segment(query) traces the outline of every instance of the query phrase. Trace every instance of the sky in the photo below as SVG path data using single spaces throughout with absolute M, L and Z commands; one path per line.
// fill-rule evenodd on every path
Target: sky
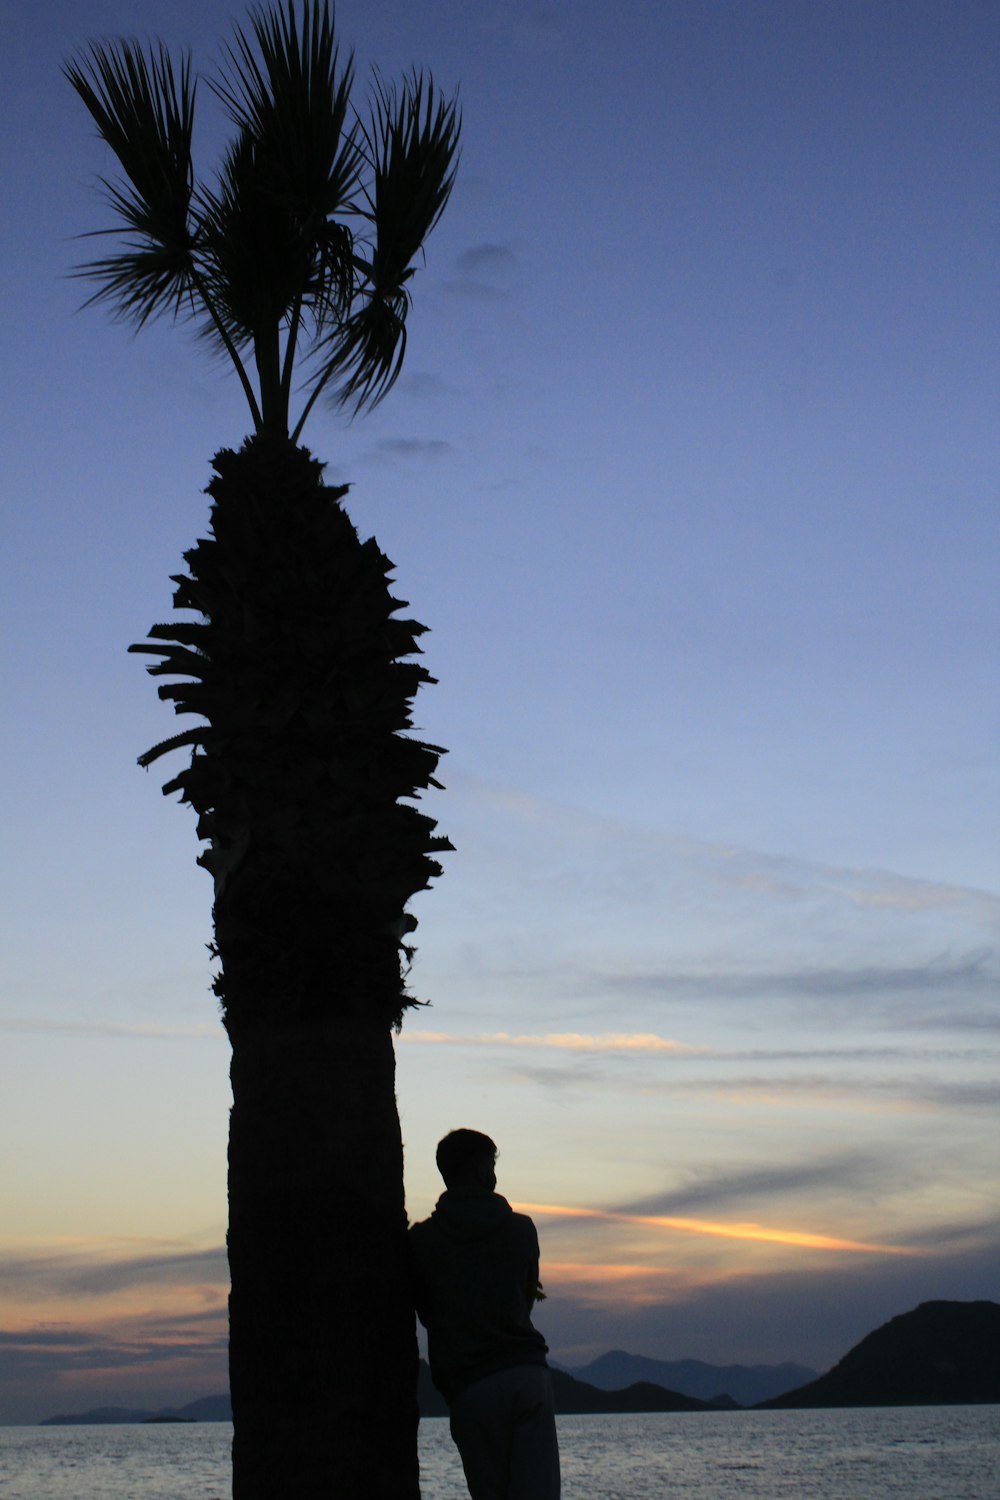
M 998 55 L 1000 12 L 990 0 L 477 0 L 339 0 L 337 23 L 360 77 L 427 66 L 465 113 L 459 182 L 416 279 L 404 375 L 372 416 L 315 411 L 304 438 L 396 565 L 397 592 L 431 630 L 415 719 L 421 736 L 449 748 L 428 810 L 455 845 L 442 878 L 417 900 L 416 997 L 396 1050 L 409 1214 L 424 1218 L 438 1195 L 433 1146 L 445 1130 L 468 1124 L 497 1140 L 499 1189 L 536 1218 L 547 1298 L 535 1316 L 557 1360 L 574 1367 L 613 1347 L 656 1358 L 829 1367 L 871 1329 L 926 1299 L 1000 1298 L 997 1121 L 998 873 Z M 170 613 L 171 575 L 206 524 L 210 456 L 249 430 L 239 383 L 168 322 L 134 335 L 91 308 L 69 270 L 92 251 L 73 237 L 108 223 L 93 182 L 110 165 L 59 66 L 88 37 L 138 35 L 188 47 L 208 75 L 241 8 L 231 0 L 0 0 L 4 472 L 0 1145 L 0 1423 L 103 1404 L 174 1405 L 225 1388 L 227 1047 L 210 990 L 210 880 L 197 866 L 194 821 L 135 760 L 175 726 L 129 646 Z M 209 178 L 224 127 L 207 88 L 199 98 L 198 161 Z

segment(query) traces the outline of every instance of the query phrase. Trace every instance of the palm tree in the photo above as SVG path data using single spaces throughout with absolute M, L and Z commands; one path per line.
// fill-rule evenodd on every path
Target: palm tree
M 102 182 L 119 238 L 114 252 L 79 269 L 117 316 L 140 326 L 159 313 L 190 320 L 235 366 L 254 424 L 240 451 L 222 450 L 213 461 L 209 534 L 186 553 L 173 604 L 195 618 L 154 626 L 136 650 L 154 655 L 160 697 L 200 722 L 145 752 L 141 766 L 184 747 L 191 762 L 163 787 L 195 808 L 202 863 L 214 877 L 215 986 L 232 1049 L 229 1167 L 230 1349 L 235 1500 L 418 1497 L 415 1332 L 405 1264 L 405 1216 L 392 1035 L 407 1005 L 408 900 L 441 872 L 436 856 L 450 845 L 413 803 L 433 781 L 440 750 L 408 736 L 413 695 L 430 674 L 414 658 L 424 626 L 400 617 L 387 559 L 373 540 L 361 541 L 342 505 L 347 488 L 324 486 L 321 465 L 298 443 L 304 423 L 321 393 L 355 413 L 380 401 L 400 373 L 414 264 L 452 191 L 460 126 L 457 104 L 416 71 L 392 87 L 376 76 L 366 114 L 352 109 L 353 59 L 340 58 L 329 0 L 289 0 L 288 7 L 253 13 L 210 82 L 234 129 L 215 186 L 196 186 L 191 157 L 196 83 L 187 57 L 176 67 L 166 48 L 122 40 L 89 44 L 64 69 L 123 174 Z M 304 373 L 301 412 L 290 425 L 294 372 Z

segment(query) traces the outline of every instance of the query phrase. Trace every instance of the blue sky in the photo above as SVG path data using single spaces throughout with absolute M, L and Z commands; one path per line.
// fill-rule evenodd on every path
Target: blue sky
M 656 1357 L 830 1364 L 871 1327 L 929 1297 L 996 1297 L 997 851 L 997 10 L 989 3 L 713 0 L 620 3 L 340 3 L 343 42 L 391 75 L 417 62 L 461 94 L 465 124 L 460 180 L 417 279 L 404 377 L 381 409 L 358 423 L 315 412 L 304 436 L 397 566 L 398 591 L 430 629 L 419 730 L 450 750 L 430 809 L 457 847 L 436 890 L 420 897 L 414 991 L 433 1005 L 410 1016 L 397 1052 L 411 1214 L 422 1217 L 436 1197 L 433 1143 L 457 1123 L 487 1129 L 501 1144 L 500 1190 L 537 1210 L 549 1298 L 538 1315 L 556 1356 L 572 1365 L 615 1345 Z M 223 0 L 50 0 L 32 9 L 3 2 L 3 366 L 4 980 L 0 1011 L 0 1422 L 117 1400 L 180 1401 L 224 1384 L 226 1052 L 209 990 L 210 883 L 196 867 L 193 822 L 134 761 L 172 725 L 129 645 L 170 612 L 170 575 L 206 524 L 209 457 L 248 429 L 238 384 L 168 324 L 133 335 L 89 309 L 67 271 L 88 249 L 71 238 L 106 221 L 91 184 L 108 166 L 59 65 L 87 37 L 135 33 L 189 46 L 206 72 L 240 7 Z M 218 158 L 220 122 L 205 90 L 198 147 L 207 172 Z

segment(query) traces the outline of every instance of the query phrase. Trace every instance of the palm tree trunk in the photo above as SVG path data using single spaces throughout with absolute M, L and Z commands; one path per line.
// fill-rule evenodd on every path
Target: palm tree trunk
M 372 540 L 361 541 L 342 504 L 347 489 L 323 486 L 322 466 L 282 435 L 264 434 L 215 458 L 210 533 L 185 554 L 189 574 L 176 577 L 175 607 L 199 613 L 198 623 L 154 626 L 145 650 L 164 659 L 152 672 L 190 678 L 159 690 L 179 711 L 206 719 L 189 766 L 165 786 L 197 809 L 199 837 L 210 844 L 199 860 L 215 877 L 215 953 L 222 963 L 214 983 L 232 1045 L 230 1168 L 231 1364 L 235 1500 L 417 1500 L 415 1323 L 406 1270 L 402 1158 L 391 1033 L 408 1004 L 403 969 L 410 897 L 441 871 L 434 854 L 449 846 L 414 802 L 432 781 L 440 751 L 409 736 L 411 698 L 430 674 L 415 658 L 423 626 L 404 618 L 390 588 L 391 564 Z
M 281 364 L 279 330 L 277 321 L 259 330 L 254 339 L 254 349 L 260 388 L 260 429 L 277 438 L 286 437 L 288 428 L 287 399 L 281 374 Z
M 400 1129 L 395 1101 L 393 1042 L 385 1025 L 327 1019 L 278 1024 L 256 1020 L 230 1024 L 233 1097 L 229 1160 L 231 1300 L 230 1373 L 234 1418 L 233 1497 L 242 1500 L 418 1500 L 416 1377 L 418 1351 L 407 1275 Z

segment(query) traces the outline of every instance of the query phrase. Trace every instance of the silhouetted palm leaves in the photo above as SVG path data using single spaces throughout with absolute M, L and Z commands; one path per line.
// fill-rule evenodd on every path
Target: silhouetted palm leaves
M 122 170 L 122 181 L 101 180 L 117 223 L 102 233 L 121 237 L 121 249 L 83 265 L 78 272 L 98 285 L 91 300 L 108 302 L 117 315 L 140 326 L 157 313 L 193 318 L 232 361 L 241 379 L 257 430 L 288 432 L 293 373 L 298 357 L 306 360 L 305 403 L 292 435 L 294 441 L 321 391 L 357 409 L 378 402 L 397 378 L 404 354 L 410 280 L 422 248 L 448 200 L 454 179 L 460 123 L 456 100 L 443 98 L 430 78 L 415 72 L 393 87 L 376 78 L 366 119 L 352 106 L 353 58 L 341 62 L 331 11 L 325 0 L 305 0 L 301 7 L 253 13 L 249 32 L 238 28 L 218 75 L 209 81 L 236 130 L 213 186 L 196 186 L 191 153 L 196 87 L 187 56 L 176 69 L 166 49 L 125 40 L 92 43 L 65 70 Z M 256 387 L 246 362 L 252 352 Z

